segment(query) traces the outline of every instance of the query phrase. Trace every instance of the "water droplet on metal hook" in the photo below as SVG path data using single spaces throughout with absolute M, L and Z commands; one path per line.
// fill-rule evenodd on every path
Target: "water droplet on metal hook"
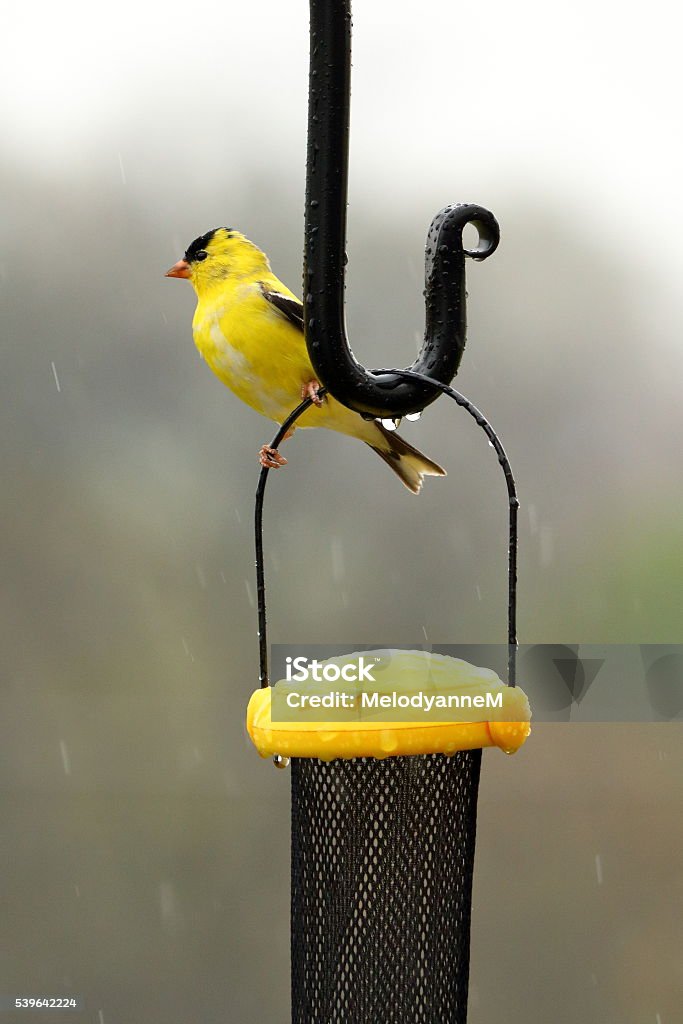
M 420 411 L 413 413 L 407 414 L 405 418 L 411 422 L 417 421 L 421 418 L 422 412 Z

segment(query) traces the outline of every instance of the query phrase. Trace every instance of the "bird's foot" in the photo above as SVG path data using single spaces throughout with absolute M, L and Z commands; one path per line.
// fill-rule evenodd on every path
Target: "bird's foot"
M 325 398 L 319 396 L 320 385 L 318 381 L 314 379 L 302 385 L 301 394 L 302 399 L 310 398 L 317 407 L 322 407 Z
M 285 458 L 274 448 L 264 444 L 259 451 L 259 461 L 262 466 L 271 469 L 275 469 L 280 468 L 286 465 L 288 460 Z

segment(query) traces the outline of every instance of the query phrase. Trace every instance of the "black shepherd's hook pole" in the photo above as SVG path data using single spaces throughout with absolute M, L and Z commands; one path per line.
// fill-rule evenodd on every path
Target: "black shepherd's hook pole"
M 437 398 L 439 391 L 416 378 L 409 379 L 388 371 L 368 371 L 354 358 L 345 335 L 344 298 L 351 50 L 351 0 L 310 0 L 310 68 L 304 271 L 304 316 L 308 351 L 317 376 L 336 399 L 353 410 L 370 417 L 399 417 L 421 410 Z M 410 370 L 449 385 L 459 366 L 465 344 L 466 324 L 465 255 L 480 261 L 492 254 L 499 243 L 499 226 L 490 212 L 474 204 L 448 206 L 435 217 L 429 229 L 426 251 L 426 312 L 425 335 L 421 351 Z M 462 233 L 469 222 L 479 231 L 479 246 L 473 250 L 464 249 Z

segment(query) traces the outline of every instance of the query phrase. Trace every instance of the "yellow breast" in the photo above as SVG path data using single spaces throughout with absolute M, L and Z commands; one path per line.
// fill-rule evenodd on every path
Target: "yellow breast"
M 217 376 L 241 399 L 259 412 L 279 422 L 299 403 L 302 385 L 311 379 L 313 373 L 302 334 L 271 306 L 263 296 L 259 282 L 226 282 L 222 287 L 211 292 L 199 301 L 193 321 L 193 333 L 197 348 Z

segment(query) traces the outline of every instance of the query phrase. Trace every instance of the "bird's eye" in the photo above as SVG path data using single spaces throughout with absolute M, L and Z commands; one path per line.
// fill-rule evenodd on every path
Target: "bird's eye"
M 199 250 L 196 254 L 194 258 L 196 262 L 201 262 L 205 260 L 208 256 L 208 252 L 204 250 Z

